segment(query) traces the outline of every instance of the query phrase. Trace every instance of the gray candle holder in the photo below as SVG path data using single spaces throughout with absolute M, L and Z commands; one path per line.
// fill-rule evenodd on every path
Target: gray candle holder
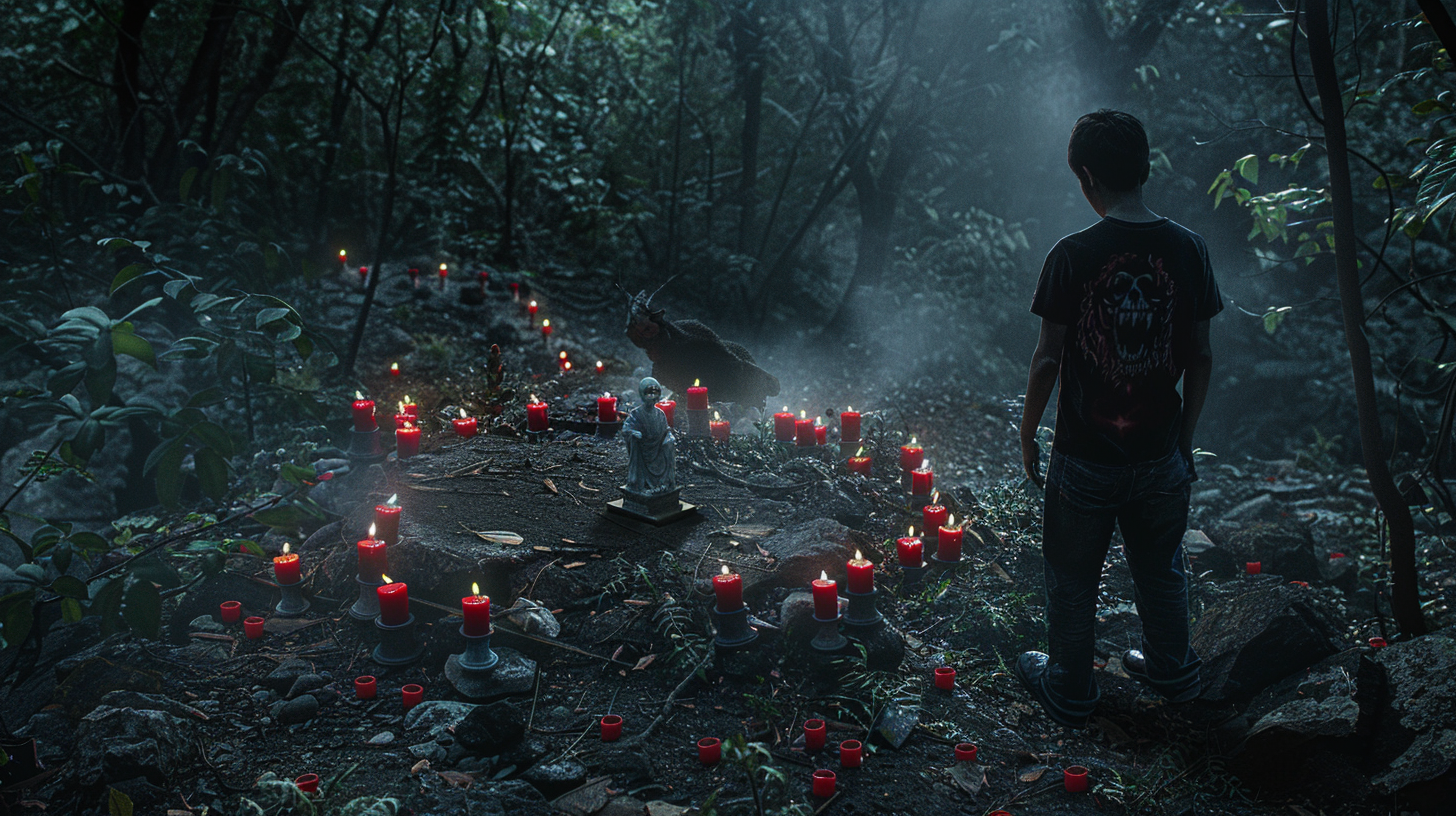
M 809 643 L 816 651 L 827 653 L 839 651 L 847 646 L 848 640 L 840 633 L 838 625 L 843 615 L 837 614 L 834 618 L 823 619 L 816 614 L 813 619 L 819 626 L 819 631 Z
M 749 610 L 746 604 L 732 612 L 720 612 L 714 606 L 712 616 L 716 631 L 714 643 L 716 648 L 722 650 L 732 650 L 746 647 L 757 639 L 758 634 L 748 623 Z
M 877 609 L 878 588 L 872 588 L 869 592 L 860 593 L 847 590 L 848 606 L 846 612 L 843 617 L 845 625 L 853 630 L 864 630 L 884 624 L 884 619 Z
M 419 659 L 425 651 L 425 645 L 417 640 L 415 633 L 416 617 L 411 613 L 404 623 L 393 625 L 386 625 L 381 618 L 375 618 L 375 625 L 380 634 L 380 642 L 373 651 L 371 657 L 374 662 L 387 666 L 393 666 L 409 664 Z
M 350 444 L 348 451 L 348 457 L 351 461 L 366 464 L 381 462 L 385 456 L 381 441 L 381 435 L 378 427 L 370 431 L 351 430 Z
M 278 584 L 282 596 L 275 607 L 275 613 L 282 616 L 297 616 L 302 614 L 310 608 L 310 602 L 303 594 L 302 588 L 304 583 L 302 579 L 293 584 Z
M 907 567 L 903 566 L 900 568 L 903 575 L 901 587 L 905 589 L 913 588 L 919 586 L 924 580 L 930 569 L 930 565 L 922 561 L 921 565 L 917 567 Z
M 465 651 L 461 654 L 451 655 L 447 660 L 445 671 L 447 678 L 462 695 L 472 698 L 486 697 L 490 693 L 494 671 L 500 661 L 500 656 L 491 649 L 490 643 L 494 625 L 487 634 L 475 635 L 467 634 L 463 624 L 459 631 L 466 641 Z
M 378 600 L 377 589 L 385 584 L 381 581 L 368 581 L 356 575 L 356 581 L 359 585 L 359 597 L 347 612 L 353 619 L 359 621 L 367 621 L 376 619 L 380 612 Z
M 947 560 L 939 558 L 938 547 L 937 552 L 931 557 L 931 561 L 934 565 L 944 569 L 952 569 L 957 568 L 966 563 L 964 557 L 951 560 Z

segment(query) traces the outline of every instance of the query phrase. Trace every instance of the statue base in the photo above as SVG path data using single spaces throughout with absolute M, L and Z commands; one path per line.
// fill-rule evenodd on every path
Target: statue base
M 659 526 L 667 524 L 696 513 L 697 506 L 679 500 L 680 489 L 657 495 L 647 495 L 634 492 L 625 486 L 620 487 L 623 498 L 609 502 L 607 506 L 608 511 L 618 513 Z

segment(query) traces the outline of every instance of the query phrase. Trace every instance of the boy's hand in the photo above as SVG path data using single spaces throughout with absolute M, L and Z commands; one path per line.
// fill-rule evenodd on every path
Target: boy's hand
M 1021 442 L 1023 462 L 1023 468 L 1028 478 L 1040 489 L 1045 489 L 1045 482 L 1040 470 L 1040 446 L 1034 438 L 1023 438 Z

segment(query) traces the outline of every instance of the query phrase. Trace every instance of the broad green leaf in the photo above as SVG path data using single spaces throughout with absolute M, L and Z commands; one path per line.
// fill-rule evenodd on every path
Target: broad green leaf
M 9 644 L 18 645 L 24 642 L 31 631 L 34 621 L 33 609 L 34 599 L 34 590 L 25 590 L 7 596 L 0 600 L 0 624 L 3 628 L 4 637 Z
M 135 358 L 156 369 L 156 355 L 151 345 L 148 341 L 132 332 L 129 328 L 124 330 L 120 325 L 112 330 L 111 340 L 114 353 L 127 355 Z
M 1236 161 L 1234 166 L 1238 173 L 1251 183 L 1257 184 L 1258 180 L 1258 168 L 1259 160 L 1257 156 L 1253 154 L 1249 154 Z
M 108 810 L 108 816 L 133 816 L 134 805 L 131 799 L 124 793 L 113 788 L 108 788 L 107 806 Z
M 204 421 L 196 424 L 191 428 L 191 433 L 205 445 L 210 447 L 223 457 L 232 456 L 235 448 L 232 437 L 221 427 L 211 421 Z
M 136 263 L 128 265 L 118 272 L 111 284 L 109 293 L 114 295 L 117 290 L 131 281 L 146 274 L 150 269 L 147 265 Z
M 291 310 L 287 308 L 268 308 L 259 311 L 256 317 L 255 324 L 256 328 L 261 328 L 274 321 L 287 317 Z
M 68 623 L 74 623 L 80 621 L 83 616 L 83 610 L 80 603 L 77 599 L 67 597 L 62 599 L 61 603 L 62 615 L 64 621 Z
M 196 451 L 194 455 L 196 470 L 203 494 L 212 499 L 219 499 L 226 493 L 229 483 L 227 462 L 210 446 Z
M 197 167 L 190 167 L 184 173 L 179 184 L 179 200 L 186 202 L 189 197 L 192 186 L 195 181 L 199 171 Z

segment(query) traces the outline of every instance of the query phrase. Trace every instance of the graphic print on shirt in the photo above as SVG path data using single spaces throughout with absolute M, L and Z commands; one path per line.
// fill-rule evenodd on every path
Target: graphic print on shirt
M 1087 284 L 1084 290 L 1084 309 L 1077 325 L 1079 346 L 1092 367 L 1103 374 L 1110 385 L 1126 387 L 1136 380 L 1152 374 L 1175 375 L 1172 336 L 1176 288 L 1170 275 L 1164 270 L 1161 258 L 1126 253 L 1111 256 L 1106 264 Z

